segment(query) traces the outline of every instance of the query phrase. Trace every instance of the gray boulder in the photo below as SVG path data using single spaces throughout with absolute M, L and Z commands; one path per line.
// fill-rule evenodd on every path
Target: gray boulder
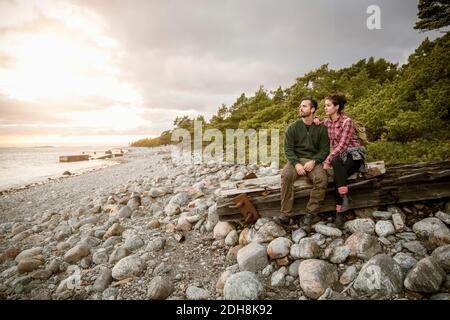
M 210 299 L 210 295 L 208 291 L 202 288 L 201 288 L 194 286 L 189 286 L 186 291 L 186 298 L 189 300 L 206 300 Z
M 172 284 L 166 279 L 160 276 L 155 276 L 151 281 L 148 288 L 147 293 L 147 298 L 151 300 L 161 300 L 165 299 L 171 295 L 174 289 Z
M 372 216 L 377 219 L 384 220 L 390 220 L 392 216 L 392 213 L 388 211 L 377 211 L 379 210 L 372 212 Z
M 22 259 L 26 258 L 30 258 L 38 255 L 42 253 L 43 247 L 32 247 L 34 248 L 24 250 L 19 253 L 15 258 L 15 260 L 18 264 Z
M 135 251 L 140 248 L 144 245 L 144 241 L 142 240 L 140 236 L 135 235 L 130 237 L 125 240 L 124 247 L 128 250 L 132 252 Z
M 366 260 L 368 260 L 375 255 L 381 251 L 381 247 L 379 243 L 377 238 L 373 236 L 366 233 L 354 233 L 346 240 L 345 245 L 350 247 L 351 251 L 350 256 L 357 257 Z
M 154 198 L 164 196 L 166 194 L 166 190 L 163 188 L 151 188 L 149 191 L 149 195 Z
M 108 254 L 106 250 L 107 249 L 101 248 L 94 253 L 92 259 L 95 264 L 104 264 L 108 263 Z
M 422 220 L 418 222 L 413 225 L 413 230 L 420 239 L 429 240 L 429 242 L 438 246 L 448 244 L 450 244 L 450 232 L 448 228 L 440 219 L 434 217 L 430 217 Z
M 450 225 L 450 214 L 442 212 L 443 211 L 438 211 L 435 215 L 435 217 L 439 219 L 443 222 L 448 225 Z
M 366 233 L 371 235 L 374 234 L 375 224 L 373 220 L 369 218 L 364 218 L 360 219 L 356 219 L 348 221 L 344 224 L 344 228 L 352 233 Z
M 271 277 L 271 286 L 274 287 L 280 287 L 284 286 L 285 282 L 285 278 L 287 273 L 287 269 L 284 267 L 281 268 L 273 273 Z
M 216 240 L 225 239 L 229 233 L 235 229 L 234 225 L 232 223 L 224 221 L 220 221 L 214 226 L 213 233 L 214 237 Z
M 239 267 L 241 271 L 249 271 L 256 272 L 265 268 L 269 262 L 268 259 L 266 249 L 263 245 L 255 242 L 252 242 L 238 251 L 237 256 L 237 260 Z
M 400 213 L 393 213 L 392 218 L 393 224 L 396 232 L 401 232 L 404 230 L 405 226 L 404 218 L 402 214 Z
M 269 255 L 270 259 L 275 259 L 282 258 L 288 255 L 291 247 L 292 243 L 289 239 L 282 237 L 280 237 L 275 239 L 270 242 L 267 248 L 267 254 Z
M 251 272 L 247 271 L 243 271 L 230 275 L 226 280 L 223 292 L 224 292 L 224 300 L 253 300 L 262 299 L 265 293 L 263 285 L 255 274 Z
M 424 256 L 427 254 L 427 250 L 422 244 L 420 241 L 409 241 L 404 243 L 403 242 L 403 247 L 407 249 L 411 252 L 416 254 Z
M 445 272 L 450 273 L 450 245 L 447 245 L 439 247 L 433 251 L 432 256 L 434 259 L 440 266 Z
M 225 243 L 226 245 L 231 247 L 237 244 L 239 239 L 239 235 L 237 231 L 235 230 L 233 230 L 229 232 L 225 239 Z
M 337 228 L 332 227 L 321 224 L 316 224 L 314 227 L 314 228 L 316 232 L 324 235 L 330 237 L 341 237 L 342 235 L 342 231 Z
M 303 238 L 307 236 L 307 234 L 305 230 L 301 228 L 300 228 L 293 231 L 291 237 L 293 242 L 295 243 L 299 243 L 299 241 Z
M 298 268 L 302 260 L 296 260 L 290 264 L 288 268 L 288 274 L 295 278 L 298 277 Z
M 300 240 L 299 244 L 296 244 L 292 245 L 290 253 L 293 258 L 296 259 L 305 259 L 316 258 L 320 256 L 320 248 L 315 240 L 310 238 L 304 238 Z
M 90 254 L 90 249 L 87 245 L 81 244 L 79 244 L 74 247 L 68 251 L 66 253 L 64 256 L 64 260 L 69 263 L 73 264 L 79 261 L 84 257 Z
M 412 291 L 429 293 L 433 293 L 438 292 L 441 284 L 444 280 L 446 276 L 445 272 L 439 265 L 432 257 L 426 257 L 418 262 L 415 267 L 410 270 L 405 278 L 404 285 L 408 290 Z
M 118 217 L 121 218 L 127 218 L 131 217 L 132 213 L 132 211 L 129 206 L 124 206 L 119 210 L 118 215 Z
M 217 213 L 217 204 L 213 204 L 208 210 L 208 221 L 214 225 L 218 223 L 219 221 L 219 217 Z
M 124 258 L 119 261 L 115 265 L 112 270 L 112 277 L 117 280 L 122 280 L 131 277 L 137 276 L 144 270 L 144 265 L 141 259 L 137 255 L 133 255 Z
M 347 285 L 355 279 L 358 274 L 358 271 L 355 265 L 348 266 L 341 276 L 339 280 L 339 282 L 343 285 Z
M 403 271 L 405 275 L 406 275 L 408 271 L 416 265 L 418 261 L 414 258 L 408 254 L 400 252 L 401 253 L 397 253 L 394 257 L 394 260 L 399 264 Z
M 316 299 L 320 297 L 325 291 L 328 288 L 336 289 L 338 279 L 338 275 L 337 270 L 335 266 L 327 262 L 321 260 L 315 259 L 309 259 L 301 262 L 298 270 L 300 285 L 305 295 L 311 298 Z
M 377 222 L 375 226 L 375 230 L 376 234 L 380 237 L 386 237 L 390 235 L 395 234 L 395 229 L 393 224 L 389 221 L 387 221 L 381 220 Z
M 266 223 L 257 231 L 253 240 L 254 241 L 261 243 L 267 243 L 279 237 L 283 237 L 286 235 L 286 231 L 280 226 L 274 222 L 270 221 Z
M 150 241 L 147 245 L 146 250 L 150 252 L 153 251 L 158 251 L 163 249 L 165 245 L 165 239 L 161 237 L 157 237 Z
M 403 283 L 403 273 L 401 268 L 393 258 L 385 254 L 378 254 L 369 260 L 362 268 L 353 285 L 355 289 L 371 295 L 377 293 L 387 297 L 389 297 L 396 293 L 401 292 Z
M 123 246 L 120 246 L 115 249 L 112 252 L 109 258 L 108 262 L 111 264 L 116 264 L 116 263 L 130 254 L 130 251 Z
M 93 288 L 93 290 L 98 292 L 102 292 L 111 284 L 112 280 L 112 271 L 108 268 L 102 268 L 94 283 Z
M 330 262 L 337 264 L 344 263 L 345 261 L 348 257 L 351 254 L 352 250 L 350 247 L 346 246 L 338 246 L 333 249 L 332 254 L 330 258 Z

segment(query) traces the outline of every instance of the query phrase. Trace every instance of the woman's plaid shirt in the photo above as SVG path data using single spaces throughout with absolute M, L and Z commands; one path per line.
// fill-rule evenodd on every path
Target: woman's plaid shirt
M 361 146 L 359 141 L 354 134 L 355 130 L 353 121 L 348 117 L 342 114 L 334 121 L 330 119 L 325 120 L 324 124 L 327 128 L 332 150 L 324 162 L 331 166 L 331 161 L 337 156 L 344 152 L 349 148 L 357 147 Z

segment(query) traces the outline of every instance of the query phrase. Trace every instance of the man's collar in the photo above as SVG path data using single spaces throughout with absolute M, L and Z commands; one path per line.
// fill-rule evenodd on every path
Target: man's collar
M 306 124 L 303 120 L 303 118 L 301 118 L 300 121 L 306 126 L 312 125 L 314 123 L 313 120 L 310 124 Z

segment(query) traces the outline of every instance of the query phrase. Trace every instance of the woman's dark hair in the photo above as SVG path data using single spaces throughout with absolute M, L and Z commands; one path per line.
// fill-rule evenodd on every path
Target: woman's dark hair
M 336 106 L 339 106 L 338 111 L 339 115 L 342 112 L 347 102 L 346 97 L 342 94 L 335 94 L 328 96 L 324 99 L 329 100 Z

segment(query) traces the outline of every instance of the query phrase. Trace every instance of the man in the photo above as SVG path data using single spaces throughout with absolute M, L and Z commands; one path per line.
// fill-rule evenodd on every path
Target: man
M 328 182 L 326 173 L 322 166 L 322 162 L 326 159 L 330 151 L 330 144 L 326 127 L 322 124 L 318 125 L 313 124 L 314 114 L 317 108 L 317 103 L 312 97 L 304 97 L 299 106 L 299 114 L 301 118 L 288 126 L 285 134 L 284 147 L 285 154 L 288 162 L 283 169 L 281 175 L 281 214 L 285 217 L 290 217 L 293 213 L 294 197 L 294 184 L 295 180 L 302 176 L 307 176 L 313 183 L 313 188 L 310 194 L 309 202 L 306 207 L 306 214 L 304 221 L 308 230 L 318 217 L 317 215 L 320 210 L 320 203 L 324 200 Z

